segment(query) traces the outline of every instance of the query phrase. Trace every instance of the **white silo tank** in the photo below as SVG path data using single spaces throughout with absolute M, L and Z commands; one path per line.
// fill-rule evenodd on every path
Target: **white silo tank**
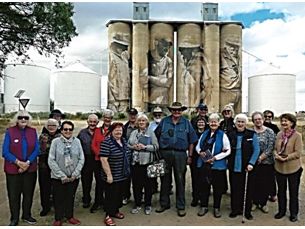
M 95 72 L 90 69 L 79 62 L 77 62 L 66 66 L 66 67 L 53 72 L 54 86 L 54 107 L 64 112 L 72 113 L 81 112 L 89 112 L 100 111 L 101 107 L 101 80 L 99 75 Z
M 32 64 L 8 64 L 4 72 L 5 76 L 4 85 L 4 109 L 5 113 L 17 111 L 19 107 L 19 103 L 18 99 L 14 97 L 20 89 L 26 90 L 25 91 L 21 98 L 29 98 L 30 100 L 26 108 L 30 112 L 50 112 L 50 76 L 51 72 L 49 68 Z
M 267 109 L 273 111 L 276 117 L 286 112 L 293 113 L 296 111 L 296 75 L 292 74 L 282 73 L 278 72 L 274 73 L 259 74 L 249 77 L 249 114 L 255 111 L 260 111 L 262 112 Z

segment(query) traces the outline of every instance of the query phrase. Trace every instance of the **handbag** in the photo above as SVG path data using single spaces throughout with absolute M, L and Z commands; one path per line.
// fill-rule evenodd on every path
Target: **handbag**
M 147 166 L 147 176 L 150 178 L 154 178 L 162 176 L 164 176 L 166 171 L 166 163 L 164 159 L 161 159 L 161 158 L 158 151 L 156 151 L 156 160 L 151 163 Z

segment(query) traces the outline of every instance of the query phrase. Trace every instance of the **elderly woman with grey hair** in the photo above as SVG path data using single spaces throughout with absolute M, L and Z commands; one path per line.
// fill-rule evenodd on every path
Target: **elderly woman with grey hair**
M 73 136 L 74 124 L 70 121 L 64 121 L 61 126 L 61 136 L 57 138 L 52 141 L 48 159 L 48 164 L 51 170 L 51 175 L 53 190 L 55 214 L 55 221 L 53 222 L 53 226 L 61 226 L 65 217 L 68 223 L 75 225 L 79 225 L 80 221 L 74 217 L 74 204 L 75 194 L 79 183 L 79 179 L 81 176 L 81 171 L 84 164 L 84 155 L 82 147 L 79 139 Z
M 275 135 L 273 130 L 263 125 L 264 121 L 263 113 L 259 112 L 254 112 L 252 115 L 252 121 L 254 124 L 254 130 L 258 136 L 260 149 L 259 157 L 257 163 L 256 170 L 255 168 L 254 185 L 253 201 L 252 212 L 258 207 L 263 212 L 267 214 L 269 210 L 267 204 L 269 193 L 271 192 L 272 186 L 271 186 L 274 179 L 274 161 L 273 152 L 275 141 Z
M 197 160 L 197 167 L 199 167 L 199 190 L 200 202 L 201 206 L 197 216 L 204 216 L 208 211 L 208 203 L 210 192 L 211 186 L 213 187 L 214 211 L 214 217 L 217 218 L 221 217 L 220 208 L 222 195 L 225 191 L 227 186 L 227 179 L 226 175 L 227 165 L 226 157 L 231 153 L 231 149 L 229 140 L 226 134 L 219 128 L 220 124 L 220 118 L 218 114 L 214 113 L 209 116 L 209 124 L 210 128 L 203 132 L 200 138 L 196 147 L 196 151 L 198 152 L 199 156 Z
M 159 147 L 157 139 L 154 132 L 149 129 L 148 130 L 149 122 L 148 118 L 145 114 L 141 114 L 137 116 L 136 125 L 137 129 L 132 132 L 128 141 L 128 146 L 132 151 L 132 157 L 131 176 L 132 180 L 135 205 L 131 211 L 131 213 L 135 214 L 139 213 L 141 207 L 142 191 L 144 187 L 144 195 L 145 207 L 144 211 L 146 215 L 150 214 L 152 210 L 151 204 L 152 196 L 152 185 L 153 179 L 147 177 L 147 167 L 149 163 L 153 162 L 155 154 Z
M 31 215 L 31 210 L 34 192 L 37 176 L 37 158 L 39 151 L 39 145 L 36 130 L 30 126 L 31 117 L 27 111 L 23 110 L 17 112 L 13 119 L 13 126 L 6 130 L 3 145 L 4 169 L 6 176 L 6 182 L 9 202 L 9 206 L 11 215 L 10 220 L 10 226 L 17 226 L 19 222 L 20 202 L 22 195 L 22 219 L 30 224 L 35 224 L 36 220 Z
M 51 200 L 50 202 L 52 186 L 51 183 L 51 171 L 48 165 L 48 159 L 51 143 L 56 137 L 60 137 L 60 134 L 57 132 L 59 124 L 57 120 L 52 118 L 49 118 L 45 124 L 45 130 L 39 137 L 40 148 L 38 164 L 39 185 L 40 189 L 40 198 L 42 209 L 40 213 L 40 216 L 46 216 L 50 210 L 51 206 Z
M 252 199 L 253 189 L 253 170 L 258 158 L 260 150 L 258 138 L 256 133 L 252 130 L 246 128 L 247 123 L 248 119 L 246 115 L 242 113 L 236 115 L 234 121 L 235 125 L 235 129 L 228 133 L 229 140 L 231 145 L 231 154 L 228 158 L 229 175 L 231 191 L 231 212 L 229 216 L 230 218 L 234 218 L 238 215 L 242 214 L 243 208 L 244 194 L 246 177 L 247 178 L 246 174 L 248 174 L 247 191 L 246 196 L 245 211 L 245 215 L 246 219 L 251 220 L 254 218 L 251 214 Z

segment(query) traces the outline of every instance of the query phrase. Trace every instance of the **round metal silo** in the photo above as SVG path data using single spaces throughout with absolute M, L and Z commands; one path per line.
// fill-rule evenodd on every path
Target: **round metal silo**
M 283 113 L 287 112 L 294 113 L 296 110 L 296 75 L 292 74 L 280 73 L 270 73 L 266 74 L 259 74 L 249 77 L 249 114 L 255 111 L 263 111 L 267 109 L 271 110 L 278 116 Z
M 101 79 L 99 75 L 81 63 L 77 62 L 57 71 L 53 72 L 54 86 L 54 107 L 64 112 L 72 113 L 81 112 L 90 112 L 99 111 L 101 107 Z
M 19 90 L 25 90 L 25 91 L 21 98 L 26 98 L 30 99 L 26 109 L 31 112 L 50 112 L 50 76 L 51 72 L 48 68 L 36 65 L 26 64 L 8 64 L 4 72 L 5 75 L 4 80 L 4 111 L 5 113 L 17 111 L 19 108 L 19 103 L 18 99 L 14 97 Z

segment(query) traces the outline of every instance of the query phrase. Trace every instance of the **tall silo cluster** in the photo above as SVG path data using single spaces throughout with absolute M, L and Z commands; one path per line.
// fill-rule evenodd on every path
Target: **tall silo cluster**
M 4 84 L 4 113 L 14 112 L 19 109 L 19 103 L 18 98 L 15 98 L 15 96 L 19 90 L 25 90 L 21 98 L 26 98 L 30 99 L 26 109 L 32 112 L 48 112 L 50 109 L 50 76 L 51 72 L 48 68 L 36 65 L 26 64 L 8 64 L 4 72 L 5 77 Z

